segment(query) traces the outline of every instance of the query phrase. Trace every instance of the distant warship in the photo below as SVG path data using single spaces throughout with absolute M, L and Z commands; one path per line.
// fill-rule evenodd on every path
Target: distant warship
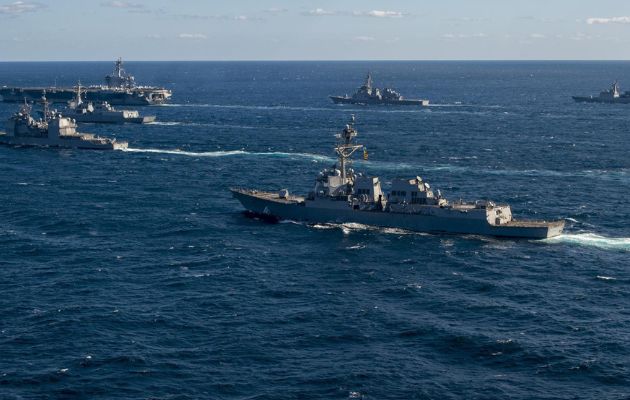
M 621 93 L 617 80 L 612 84 L 610 89 L 604 90 L 597 96 L 573 96 L 573 99 L 577 102 L 606 103 L 617 103 L 626 104 L 630 103 L 630 92 L 628 91 Z
M 84 92 L 86 101 L 101 102 L 105 101 L 114 105 L 150 105 L 166 103 L 172 95 L 170 90 L 163 88 L 143 86 L 137 86 L 134 77 L 126 73 L 121 58 L 116 61 L 113 73 L 105 77 L 105 85 L 96 85 L 86 87 Z M 76 87 L 13 87 L 1 86 L 0 92 L 3 102 L 37 101 L 45 94 L 49 101 L 53 103 L 66 103 L 72 100 Z
M 77 87 L 75 98 L 69 102 L 67 108 L 63 111 L 63 115 L 79 122 L 98 123 L 148 123 L 155 121 L 155 116 L 140 116 L 139 112 L 135 110 L 117 110 L 107 102 L 96 103 L 88 102 L 83 102 L 80 83 Z
M 65 148 L 111 150 L 128 148 L 127 142 L 121 142 L 111 139 L 99 137 L 92 134 L 84 134 L 76 131 L 77 126 L 74 120 L 63 116 L 55 111 L 49 110 L 47 100 L 43 98 L 43 118 L 36 120 L 31 116 L 32 107 L 25 103 L 18 112 L 8 119 L 5 132 L 0 132 L 0 144 L 16 146 L 60 147 Z
M 372 87 L 372 78 L 369 72 L 364 83 L 352 96 L 328 96 L 337 104 L 380 104 L 403 105 L 408 105 L 429 106 L 429 100 L 406 99 L 395 90 L 390 88 L 381 89 Z
M 292 196 L 286 188 L 276 192 L 270 192 L 238 188 L 230 189 L 234 197 L 239 200 L 250 214 L 272 220 L 286 219 L 299 220 L 315 223 L 353 223 L 423 232 L 487 235 L 491 236 L 542 239 L 559 235 L 563 230 L 565 221 L 514 220 L 509 205 L 480 200 L 473 202 L 456 201 L 451 203 L 441 195 L 440 191 L 434 192 L 429 184 L 418 176 L 408 179 L 393 179 L 389 193 L 383 192 L 380 178 L 357 173 L 352 169 L 351 156 L 362 148 L 366 157 L 366 150 L 362 145 L 354 144 L 353 140 L 357 135 L 353 119 L 337 136 L 338 142 L 335 148 L 339 163 L 320 172 L 313 191 L 306 196 Z

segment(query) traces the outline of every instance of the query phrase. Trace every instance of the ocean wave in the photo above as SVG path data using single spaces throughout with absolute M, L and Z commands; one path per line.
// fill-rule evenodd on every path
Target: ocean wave
M 543 241 L 550 243 L 562 243 L 583 246 L 594 247 L 607 250 L 630 252 L 630 237 L 608 237 L 592 233 L 577 233 L 573 234 L 567 233 L 551 238 L 546 239 Z

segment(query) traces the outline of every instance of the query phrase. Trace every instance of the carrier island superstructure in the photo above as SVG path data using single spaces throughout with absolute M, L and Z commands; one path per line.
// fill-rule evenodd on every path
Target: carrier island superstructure
M 355 172 L 352 166 L 352 155 L 364 146 L 353 143 L 357 135 L 353 118 L 337 136 L 338 142 L 335 148 L 338 160 L 335 165 L 320 172 L 313 189 L 307 196 L 293 195 L 286 189 L 275 192 L 238 188 L 231 188 L 234 197 L 239 200 L 249 213 L 271 220 L 287 219 L 317 223 L 357 223 L 374 226 L 434 233 L 467 234 L 506 237 L 541 239 L 559 235 L 563 230 L 565 221 L 521 220 L 514 219 L 510 205 L 484 200 L 469 202 L 459 201 L 451 202 L 444 198 L 439 190 L 435 192 L 428 183 L 418 176 L 402 179 L 393 179 L 390 190 L 386 193 L 382 187 L 380 178 Z
M 114 71 L 105 77 L 105 84 L 88 86 L 84 88 L 84 99 L 89 102 L 107 102 L 113 105 L 153 105 L 166 103 L 173 94 L 170 90 L 162 87 L 144 86 L 137 85 L 134 77 L 124 70 L 122 61 L 119 57 L 115 64 Z M 76 91 L 76 87 L 59 87 L 55 86 L 48 87 L 14 87 L 4 86 L 0 87 L 0 95 L 4 102 L 38 101 L 44 96 L 52 103 L 66 103 L 72 100 Z

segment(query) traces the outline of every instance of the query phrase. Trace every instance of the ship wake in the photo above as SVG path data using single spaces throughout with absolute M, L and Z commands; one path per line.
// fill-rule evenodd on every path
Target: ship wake
M 125 152 L 138 153 L 147 153 L 162 154 L 186 156 L 198 158 L 201 157 L 218 157 L 241 156 L 275 157 L 282 158 L 302 158 L 314 161 L 334 162 L 334 158 L 308 153 L 275 152 L 251 152 L 243 150 L 212 151 L 200 152 L 187 151 L 176 149 L 171 150 L 165 149 L 143 148 L 125 148 L 127 149 L 120 149 Z
M 562 243 L 580 246 L 590 247 L 594 247 L 606 250 L 612 250 L 617 251 L 630 252 L 630 237 L 608 237 L 592 233 L 567 233 L 551 238 L 543 240 L 548 243 Z
M 422 165 L 413 163 L 380 161 L 355 160 L 355 164 L 360 168 L 364 168 L 368 170 L 392 171 L 411 170 L 420 173 L 424 171 L 469 173 L 505 176 L 568 177 L 583 177 L 626 182 L 630 179 L 630 173 L 629 169 L 611 170 L 593 170 L 569 171 L 535 170 L 492 169 L 476 168 L 447 164 Z M 302 159 L 319 162 L 324 162 L 334 164 L 337 160 L 332 157 L 311 153 L 268 151 L 270 152 L 253 152 L 242 150 L 238 150 L 195 152 L 176 149 L 136 148 L 128 148 L 121 151 L 140 153 L 151 153 L 177 155 L 193 157 L 215 157 L 236 156 L 269 157 L 296 159 Z

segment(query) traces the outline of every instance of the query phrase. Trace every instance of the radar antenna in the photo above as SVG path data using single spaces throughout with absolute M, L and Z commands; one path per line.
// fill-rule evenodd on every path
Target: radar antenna
M 352 143 L 353 139 L 357 136 L 358 132 L 354 129 L 355 117 L 353 113 L 350 121 L 340 133 L 336 134 L 337 139 L 339 139 L 335 150 L 338 156 L 342 180 L 345 184 L 347 180 L 347 170 L 351 165 L 351 161 L 350 157 L 358 150 L 364 148 L 364 146 Z
M 46 96 L 46 90 L 43 90 L 42 93 L 41 101 L 43 106 L 43 116 L 45 121 L 49 121 L 51 118 L 51 114 L 49 108 L 49 103 Z

